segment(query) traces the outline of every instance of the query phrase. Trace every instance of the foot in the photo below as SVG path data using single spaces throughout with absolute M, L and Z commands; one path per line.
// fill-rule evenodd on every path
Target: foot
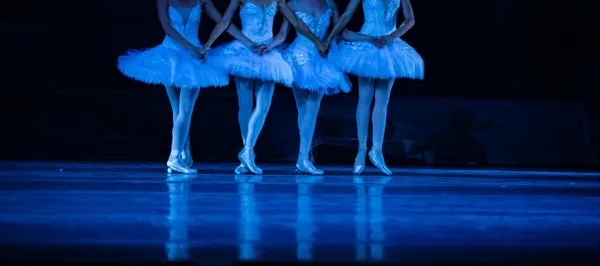
M 242 164 L 240 164 L 234 171 L 235 173 L 239 175 L 241 174 L 245 174 L 249 172 L 247 168 Z
M 309 160 L 302 160 L 297 162 L 296 167 L 296 173 L 302 174 L 317 175 L 323 175 L 325 171 L 315 168 Z
M 366 151 L 364 150 L 359 150 L 355 158 L 355 160 L 353 170 L 353 174 L 358 175 L 360 175 L 363 171 L 365 168 L 365 163 Z
M 369 153 L 369 158 L 372 164 L 376 166 L 383 174 L 388 175 L 392 175 L 392 171 L 386 166 L 381 150 L 371 150 Z
M 255 164 L 254 159 L 254 155 L 252 151 L 249 149 L 245 148 L 238 154 L 238 158 L 245 168 L 251 172 L 258 175 L 262 174 L 262 169 L 258 168 Z
M 181 159 L 177 158 L 170 158 L 168 162 L 167 161 L 168 172 L 171 173 L 194 174 L 198 172 L 196 169 L 189 168 Z

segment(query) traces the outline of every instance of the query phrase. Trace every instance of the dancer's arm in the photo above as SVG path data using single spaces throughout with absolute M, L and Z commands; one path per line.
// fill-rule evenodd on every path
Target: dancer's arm
M 240 5 L 240 0 L 230 0 L 228 7 L 220 20 L 215 27 L 211 33 L 209 38 L 204 45 L 205 50 L 206 49 L 210 48 L 216 39 L 228 28 L 235 13 L 237 9 Z
M 361 2 L 363 0 L 350 0 L 346 9 L 342 15 L 339 18 L 337 22 L 330 33 L 329 34 L 325 42 L 330 44 L 332 40 L 342 32 L 349 22 L 353 16 L 356 10 L 356 9 Z
M 335 25 L 339 22 L 340 18 L 340 14 L 336 4 L 335 1 L 331 0 L 326 0 L 330 3 L 330 7 L 332 11 L 332 24 Z M 341 39 L 341 37 L 339 36 L 337 36 L 333 39 L 335 39 L 336 43 L 340 44 L 339 43 Z M 325 44 L 327 47 L 328 50 L 331 43 L 331 41 L 327 42 L 326 40 Z
M 289 32 L 289 21 L 286 19 L 284 19 L 281 26 L 280 30 L 278 33 L 268 45 L 264 46 L 265 47 L 261 50 L 262 54 L 280 45 L 285 42 L 286 39 Z
M 402 0 L 402 8 L 404 19 L 402 23 L 395 31 L 388 35 L 382 36 L 381 39 L 382 42 L 387 43 L 393 41 L 394 39 L 402 37 L 409 30 L 415 25 L 415 21 L 413 9 L 410 0 Z
M 196 47 L 183 37 L 176 29 L 172 27 L 168 9 L 169 7 L 169 0 L 157 0 L 158 15 L 161 25 L 167 36 L 168 36 L 174 40 L 182 46 L 194 52 L 197 56 L 201 57 L 200 54 L 200 48 Z
M 280 11 L 291 24 L 295 27 L 297 31 L 311 40 L 316 45 L 319 52 L 324 57 L 327 53 L 326 48 L 321 41 L 310 29 L 303 21 L 296 16 L 292 10 L 284 0 L 277 0 L 277 4 Z
M 376 41 L 377 37 L 361 33 L 348 30 L 344 30 L 342 34 L 342 39 L 349 42 L 361 42 L 359 41 L 371 42 Z
M 330 2 L 330 7 L 332 11 L 333 23 L 333 25 L 336 25 L 340 19 L 340 14 L 336 4 L 335 1 L 331 0 L 327 0 Z
M 227 32 L 236 39 L 248 47 L 252 47 L 256 44 L 246 36 L 234 25 L 230 24 L 227 29 Z M 220 13 L 214 5 L 212 0 L 202 0 L 204 5 L 204 9 L 210 18 L 217 23 L 221 21 L 222 17 Z

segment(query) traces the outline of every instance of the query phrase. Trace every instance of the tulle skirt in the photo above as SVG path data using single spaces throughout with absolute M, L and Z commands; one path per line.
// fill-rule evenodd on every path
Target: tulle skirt
M 395 79 L 399 78 L 420 79 L 424 79 L 424 62 L 422 58 L 416 51 L 416 50 L 404 41 L 399 38 L 381 48 L 376 47 L 375 45 L 369 42 L 343 42 L 340 46 L 336 58 L 337 65 L 344 72 L 360 77 L 379 79 Z
M 338 68 L 336 64 L 327 58 L 321 56 L 313 43 L 298 42 L 294 42 L 284 50 L 283 54 L 285 59 L 292 68 L 294 80 L 293 86 L 300 89 L 305 89 L 327 95 L 331 95 L 343 92 L 348 93 L 351 89 L 351 83 L 347 76 Z M 337 46 L 335 42 L 331 43 L 330 54 L 337 54 Z
M 181 49 L 168 47 L 162 44 L 152 48 L 141 50 L 130 50 L 118 58 L 118 69 L 127 77 L 149 84 L 161 84 L 167 86 L 172 86 L 184 89 L 196 89 L 208 87 L 217 87 L 229 85 L 229 76 L 223 71 L 212 64 L 210 58 L 204 61 L 199 59 L 189 51 Z
M 257 54 L 238 41 L 234 41 L 215 48 L 211 51 L 215 56 L 217 61 L 216 64 L 229 74 L 235 77 L 240 77 L 278 83 L 288 86 L 292 86 L 293 78 L 292 70 L 288 64 L 283 58 L 282 53 L 278 50 L 274 49 L 262 55 Z

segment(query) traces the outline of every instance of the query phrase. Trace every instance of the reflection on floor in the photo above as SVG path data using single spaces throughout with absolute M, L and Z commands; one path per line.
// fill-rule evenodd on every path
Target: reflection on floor
M 600 258 L 600 190 L 600 173 L 410 169 L 395 169 L 396 176 L 378 176 L 373 170 L 362 176 L 348 175 L 349 167 L 323 167 L 329 175 L 318 177 L 293 174 L 293 165 L 263 165 L 266 175 L 232 175 L 233 164 L 200 165 L 200 175 L 166 174 L 161 164 L 115 163 L 29 163 L 0 162 L 0 247 L 0 256 L 7 262 L 155 262 L 192 260 L 204 265 L 229 265 L 239 261 L 378 262 L 403 263 L 565 263 L 570 265 L 583 264 Z

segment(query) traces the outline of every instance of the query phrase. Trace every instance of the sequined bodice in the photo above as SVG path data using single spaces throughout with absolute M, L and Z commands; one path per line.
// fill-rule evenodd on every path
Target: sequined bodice
M 168 11 L 171 22 L 172 27 L 188 41 L 196 46 L 200 46 L 200 43 L 198 39 L 198 33 L 201 17 L 201 5 L 198 5 L 194 7 L 184 8 L 176 8 L 170 5 Z M 171 46 L 175 46 L 180 47 L 180 45 L 174 40 L 168 36 L 166 36 L 163 42 L 164 45 Z M 187 18 L 183 17 L 187 15 Z
M 392 31 L 396 30 L 396 16 L 400 6 L 400 0 L 363 0 L 363 6 L 365 22 L 361 30 L 361 33 L 377 36 L 391 33 Z
M 255 42 L 260 43 L 265 43 L 269 41 L 273 38 L 273 24 L 274 18 L 277 12 L 277 3 L 275 2 L 265 8 L 259 6 L 248 0 L 247 0 L 239 13 L 242 25 L 242 33 Z
M 318 17 L 312 15 L 305 12 L 295 12 L 296 16 L 302 20 L 309 28 L 313 34 L 315 34 L 318 38 L 322 40 L 326 37 L 329 26 L 330 25 L 332 12 L 331 9 L 329 9 Z M 298 37 L 306 38 L 306 37 L 298 33 Z
M 316 46 L 310 39 L 298 32 L 296 39 L 288 46 L 288 50 L 295 60 L 298 65 L 303 65 L 313 58 L 319 56 Z M 302 20 L 312 32 L 314 34 L 321 40 L 325 39 L 326 37 L 331 20 L 332 11 L 329 7 L 324 13 L 319 16 L 314 16 L 305 12 L 295 12 L 296 16 Z

